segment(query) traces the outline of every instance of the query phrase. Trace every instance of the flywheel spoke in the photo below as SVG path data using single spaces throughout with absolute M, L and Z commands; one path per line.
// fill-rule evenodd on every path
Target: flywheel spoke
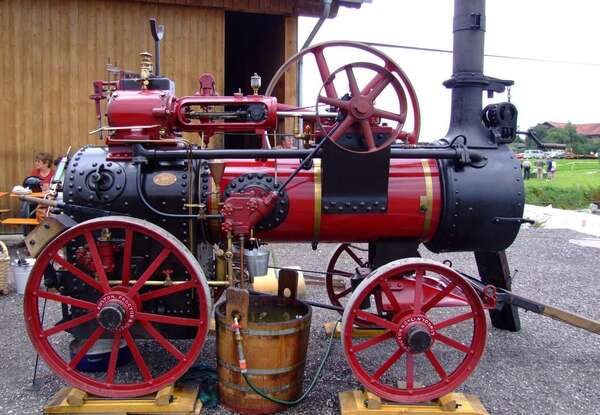
M 388 111 L 375 108 L 373 114 L 378 117 L 385 119 L 396 121 L 402 124 L 406 121 L 406 113 L 404 110 L 403 112 L 399 114 Z
M 353 97 L 356 97 L 360 95 L 360 91 L 355 77 L 354 72 L 351 66 L 347 66 L 346 69 L 346 73 L 348 78 L 350 91 Z
M 317 48 L 312 51 L 316 61 L 317 67 L 320 73 L 321 79 L 325 84 L 324 88 L 328 97 L 336 97 L 338 96 L 333 82 L 327 83 L 326 82 L 331 75 L 329 68 L 323 53 L 323 49 Z
M 345 101 L 337 98 L 326 97 L 319 94 L 318 101 L 334 107 L 348 111 L 350 110 L 350 105 L 349 101 Z
M 390 82 L 389 76 L 384 74 L 382 76 L 378 82 L 374 84 L 374 85 L 370 91 L 371 92 L 368 92 L 367 96 L 369 100 L 373 101 L 382 93 L 385 88 Z
M 365 120 L 361 120 L 361 124 L 362 130 L 368 150 L 372 150 L 376 148 L 376 147 L 372 130 L 368 120 L 364 119 Z
M 329 137 L 334 142 L 339 140 L 346 132 L 352 125 L 355 121 L 355 119 L 349 114 L 347 114 L 345 119 L 339 124 L 331 134 Z

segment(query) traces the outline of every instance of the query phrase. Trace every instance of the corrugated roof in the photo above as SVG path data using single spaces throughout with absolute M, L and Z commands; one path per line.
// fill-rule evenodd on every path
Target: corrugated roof
M 572 124 L 575 128 L 577 133 L 586 136 L 600 136 L 600 123 L 587 123 L 585 124 Z M 564 128 L 569 124 L 567 123 L 548 121 L 544 123 L 551 127 L 558 128 Z

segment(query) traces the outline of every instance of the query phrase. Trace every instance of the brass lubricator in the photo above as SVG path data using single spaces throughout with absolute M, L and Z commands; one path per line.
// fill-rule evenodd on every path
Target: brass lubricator
M 149 84 L 149 79 L 153 72 L 152 54 L 148 52 L 142 52 L 139 54 L 140 58 L 140 75 L 142 79 L 142 88 L 146 90 Z

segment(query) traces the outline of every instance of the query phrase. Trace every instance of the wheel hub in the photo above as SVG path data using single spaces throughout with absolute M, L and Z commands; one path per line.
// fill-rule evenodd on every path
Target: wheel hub
M 119 292 L 109 292 L 102 297 L 97 304 L 97 319 L 100 326 L 109 331 L 114 332 L 120 332 L 127 329 L 132 326 L 135 321 L 135 315 L 137 308 L 133 301 L 123 293 Z
M 416 316 L 412 316 L 404 320 L 397 331 L 396 340 L 400 346 L 409 352 L 415 354 L 423 353 L 430 349 L 433 344 L 435 331 L 433 324 L 425 316 L 420 315 Z
M 351 112 L 355 118 L 360 120 L 367 119 L 372 115 L 373 109 L 373 104 L 368 98 L 361 96 L 353 97 L 350 104 Z

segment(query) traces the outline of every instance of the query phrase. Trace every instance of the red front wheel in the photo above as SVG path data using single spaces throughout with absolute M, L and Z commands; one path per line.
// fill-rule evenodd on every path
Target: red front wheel
M 482 302 L 470 284 L 452 269 L 433 261 L 419 258 L 409 258 L 392 262 L 379 268 L 359 285 L 350 299 L 343 316 L 342 331 L 343 348 L 348 361 L 355 375 L 366 388 L 384 399 L 404 403 L 418 403 L 437 398 L 454 390 L 464 382 L 473 371 L 481 358 L 485 347 L 487 326 Z M 382 329 L 382 333 L 368 340 L 352 338 L 352 327 L 357 319 L 365 320 Z M 389 319 L 384 319 L 361 306 L 364 300 L 375 292 L 383 292 L 383 308 L 393 316 Z
M 186 247 L 168 232 L 146 221 L 115 216 L 95 219 L 80 224 L 66 231 L 48 244 L 39 256 L 31 272 L 24 299 L 24 312 L 27 331 L 35 349 L 52 370 L 70 384 L 97 396 L 134 397 L 152 393 L 175 381 L 185 373 L 198 357 L 207 333 L 211 300 L 208 285 L 199 264 Z M 106 371 L 91 372 L 84 359 L 99 359 L 107 355 Z M 124 351 L 130 354 L 132 361 L 121 367 Z

